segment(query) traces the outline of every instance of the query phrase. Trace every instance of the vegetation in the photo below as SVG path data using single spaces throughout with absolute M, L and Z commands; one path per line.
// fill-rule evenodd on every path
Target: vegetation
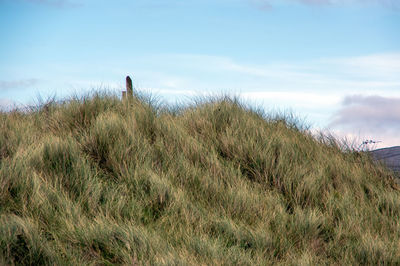
M 150 100 L 137 95 L 130 101 L 122 102 L 115 96 L 98 93 L 84 98 L 74 98 L 64 102 L 51 101 L 28 111 L 0 112 L 0 264 L 69 265 L 149 264 L 159 265 L 172 264 L 239 264 L 244 265 L 289 264 L 343 264 L 400 264 L 400 192 L 395 189 L 392 174 L 382 167 L 374 164 L 368 155 L 344 147 L 333 138 L 323 137 L 315 138 L 304 128 L 292 119 L 277 116 L 273 117 L 247 107 L 236 99 L 223 98 L 203 100 L 183 108 L 161 107 Z

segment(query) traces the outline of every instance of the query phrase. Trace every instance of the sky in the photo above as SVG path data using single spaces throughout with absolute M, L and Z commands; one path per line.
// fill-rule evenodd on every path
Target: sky
M 372 148 L 390 147 L 400 145 L 400 41 L 400 0 L 128 0 L 0 0 L 0 108 L 7 111 L 12 106 L 32 105 L 40 97 L 44 99 L 54 96 L 60 99 L 76 94 L 84 94 L 95 89 L 106 89 L 119 93 L 124 90 L 126 74 L 131 76 L 136 90 L 155 95 L 166 102 L 174 103 L 188 101 L 199 95 L 226 94 L 239 96 L 249 104 L 264 108 L 268 112 L 290 112 L 302 119 L 315 131 L 328 132 L 358 144 L 365 140 L 381 141 Z

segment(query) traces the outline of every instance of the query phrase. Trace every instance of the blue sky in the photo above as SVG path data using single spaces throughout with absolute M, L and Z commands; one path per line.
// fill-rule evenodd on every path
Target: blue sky
M 267 110 L 290 110 L 307 121 L 316 130 L 329 130 L 341 137 L 355 138 L 359 141 L 366 139 L 382 140 L 378 147 L 400 145 L 400 23 L 400 0 L 173 0 L 4 0 L 0 1 L 0 105 L 4 110 L 11 104 L 30 104 L 39 94 L 44 97 L 55 95 L 60 98 L 76 93 L 84 93 L 93 89 L 106 88 L 115 91 L 123 91 L 125 75 L 132 75 L 137 90 L 151 92 L 170 102 L 181 101 L 195 95 L 221 92 L 240 96 L 251 103 L 263 106 Z

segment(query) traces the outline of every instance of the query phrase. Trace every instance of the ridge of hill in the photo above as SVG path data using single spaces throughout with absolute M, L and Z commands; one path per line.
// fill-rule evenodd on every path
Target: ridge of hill
M 0 112 L 0 265 L 47 265 L 174 264 L 205 265 L 225 264 L 258 265 L 278 264 L 291 265 L 337 264 L 343 265 L 364 264 L 400 264 L 400 195 L 391 172 L 381 165 L 374 163 L 370 155 L 343 148 L 334 138 L 321 136 L 317 139 L 292 119 L 269 115 L 247 107 L 236 99 L 224 98 L 203 100 L 186 107 L 176 108 L 161 107 L 147 98 L 138 95 L 122 102 L 115 96 L 98 93 L 84 98 L 74 98 L 60 103 L 50 102 L 27 111 Z

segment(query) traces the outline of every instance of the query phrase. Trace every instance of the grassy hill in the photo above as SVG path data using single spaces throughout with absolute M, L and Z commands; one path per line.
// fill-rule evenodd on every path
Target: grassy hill
M 287 265 L 338 264 L 400 264 L 400 192 L 395 189 L 392 174 L 379 165 L 374 165 L 369 155 L 341 148 L 335 139 L 325 137 L 315 138 L 293 120 L 269 116 L 247 108 L 234 99 L 223 98 L 199 102 L 185 108 L 159 108 L 148 100 L 136 96 L 130 101 L 121 102 L 117 97 L 97 94 L 80 99 L 73 99 L 60 103 L 51 102 L 26 112 L 16 111 L 0 114 L 0 264 L 106 265 L 111 264 L 238 264 L 245 265 L 278 263 Z

